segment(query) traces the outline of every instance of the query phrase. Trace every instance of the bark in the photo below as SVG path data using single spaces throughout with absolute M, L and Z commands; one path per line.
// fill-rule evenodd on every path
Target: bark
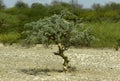
M 64 59 L 63 68 L 64 71 L 68 71 L 70 68 L 69 61 L 68 57 L 64 55 L 64 51 L 67 49 L 63 46 L 64 45 L 58 44 L 59 51 L 58 52 L 54 52 L 54 54 L 59 56 L 62 57 L 63 61 Z
M 117 45 L 115 48 L 116 52 L 117 51 L 119 50 L 119 46 Z

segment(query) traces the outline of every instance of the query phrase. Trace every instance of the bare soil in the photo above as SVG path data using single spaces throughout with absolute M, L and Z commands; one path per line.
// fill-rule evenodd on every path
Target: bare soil
M 87 48 L 78 49 L 72 48 L 65 52 L 66 56 L 68 56 L 70 61 L 71 66 L 73 67 L 72 70 L 74 71 L 68 72 L 66 73 L 62 72 L 62 65 L 63 61 L 60 57 L 56 56 L 53 54 L 52 53 L 57 51 L 57 48 L 55 47 L 51 49 L 43 48 L 42 46 L 38 45 L 38 46 L 30 48 L 28 48 L 17 46 L 0 46 L 0 81 L 120 81 L 120 51 L 116 51 L 113 49 L 95 49 L 91 48 L 87 49 Z

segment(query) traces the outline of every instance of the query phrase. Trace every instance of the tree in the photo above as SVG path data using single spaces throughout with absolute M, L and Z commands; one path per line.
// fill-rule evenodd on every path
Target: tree
M 48 16 L 47 11 L 48 13 L 48 8 L 44 5 L 40 3 L 33 3 L 31 6 L 31 10 L 30 17 L 33 17 L 30 19 L 35 20 L 37 20 L 41 18 L 45 18 L 43 17 Z
M 45 6 L 43 4 L 39 3 L 33 3 L 31 6 L 31 8 L 43 8 Z
M 58 52 L 54 52 L 54 55 L 58 55 L 58 56 L 62 57 L 63 61 L 64 59 L 63 67 L 64 71 L 68 71 L 70 68 L 69 60 L 67 56 L 64 55 L 64 53 L 69 47 L 75 43 L 78 43 L 79 39 L 81 36 L 82 35 L 80 31 L 77 30 L 81 27 L 79 27 L 78 24 L 74 24 L 74 22 L 68 22 L 68 21 L 64 19 L 65 14 L 60 14 L 62 15 L 54 15 L 50 17 L 42 19 L 41 19 L 36 22 L 29 23 L 25 25 L 26 31 L 25 29 L 24 34 L 26 34 L 26 38 L 27 44 L 36 44 L 41 43 L 48 46 L 48 45 L 52 44 L 56 44 L 58 48 Z
M 5 13 L 0 12 L 0 33 L 5 33 L 11 31 L 16 31 L 17 29 L 17 28 L 19 21 L 17 17 L 17 16 L 10 15 Z
M 3 2 L 3 0 L 0 0 L 0 10 L 5 8 L 5 6 Z
M 57 4 L 61 4 L 62 3 L 57 0 L 54 0 L 50 3 L 53 5 Z
M 101 6 L 100 4 L 93 4 L 92 7 L 94 10 L 98 11 L 103 8 Z
M 67 8 L 59 4 L 54 4 L 50 6 L 49 5 L 48 12 L 50 15 L 56 14 L 60 14 L 62 10 L 66 9 Z
M 28 4 L 27 4 L 20 0 L 21 1 L 17 1 L 15 5 L 16 8 L 28 8 Z
M 119 10 L 120 8 L 120 4 L 118 3 L 113 2 L 106 4 L 104 7 L 104 9 L 109 10 L 114 10 L 112 11 Z

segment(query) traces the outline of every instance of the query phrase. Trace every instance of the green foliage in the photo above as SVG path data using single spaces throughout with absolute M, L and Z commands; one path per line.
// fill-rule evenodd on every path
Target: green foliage
M 38 8 L 39 9 L 44 7 L 44 5 L 40 3 L 33 3 L 31 6 L 31 8 Z
M 80 35 L 79 33 L 78 38 L 74 39 L 72 43 L 74 46 L 79 47 L 91 47 L 92 43 L 97 40 L 92 32 L 93 31 L 89 28 L 85 29 L 84 31 L 80 32 Z M 74 37 L 73 36 L 73 38 L 74 38 Z
M 16 24 L 14 23 L 18 22 L 17 17 L 15 16 L 4 13 L 0 13 L 0 19 L 2 24 L 2 20 L 9 23 Z
M 118 46 L 120 46 L 120 39 L 118 39 L 117 42 Z
M 48 13 L 51 15 L 56 14 L 60 14 L 63 9 L 64 11 L 65 7 L 59 4 L 57 4 L 50 6 L 48 9 Z
M 67 13 L 64 13 L 64 10 L 61 15 L 54 15 L 48 18 L 40 19 L 39 21 L 35 22 L 29 23 L 25 25 L 26 29 L 25 34 L 27 35 L 27 39 L 26 40 L 30 43 L 43 43 L 48 45 L 52 43 L 57 44 L 61 43 L 63 45 L 68 46 L 72 45 L 77 46 L 79 45 L 84 46 L 90 46 L 92 41 L 95 39 L 93 35 L 91 33 L 89 29 L 85 29 L 84 31 L 79 31 L 80 29 L 79 25 L 76 23 L 75 25 L 74 22 L 69 22 L 63 18 L 67 18 L 65 17 L 72 15 L 70 16 L 75 16 L 76 19 L 76 16 L 71 13 L 70 13 L 66 11 L 65 12 Z
M 114 21 L 118 21 L 120 17 L 118 12 L 116 11 L 113 12 L 113 10 L 108 10 L 110 11 L 106 11 L 104 14 L 104 18 L 106 18 L 110 19 Z
M 115 47 L 116 46 L 116 42 L 120 37 L 120 29 L 119 25 L 120 27 L 120 22 L 115 23 L 117 22 L 115 22 L 107 21 L 104 21 L 100 22 L 91 22 L 86 24 L 85 26 L 87 27 L 91 27 L 91 31 L 95 36 L 96 37 L 100 40 L 95 42 L 91 45 L 94 47 Z
M 64 71 L 68 71 L 70 67 L 69 62 L 69 61 L 68 57 L 64 55 L 64 51 L 68 49 L 71 45 L 74 45 L 72 44 L 77 42 L 75 41 L 80 38 L 80 33 L 81 35 L 80 31 L 77 30 L 77 26 L 79 26 L 73 23 L 74 22 L 69 22 L 63 18 L 67 15 L 63 13 L 62 15 L 54 15 L 50 17 L 42 19 L 39 20 L 39 21 L 26 24 L 25 27 L 26 27 L 26 31 L 24 33 L 26 34 L 27 38 L 26 37 L 27 44 L 32 44 L 30 43 L 36 44 L 41 42 L 43 44 L 47 45 L 47 46 L 51 44 L 56 44 L 58 47 L 58 52 L 54 52 L 54 54 L 60 56 L 64 61 L 63 65 Z M 84 35 L 83 33 L 84 37 L 86 36 L 89 36 L 86 31 Z
M 1 34 L 0 35 L 0 42 L 4 44 L 11 44 L 15 42 L 17 42 L 20 37 L 20 34 L 16 32 L 9 32 L 11 33 Z
M 56 44 L 58 47 L 58 52 L 54 52 L 54 55 L 58 55 L 59 56 L 64 60 L 63 67 L 64 71 L 69 71 L 71 67 L 69 64 L 69 60 L 67 56 L 64 55 L 64 51 L 66 51 L 69 47 L 73 45 L 74 46 L 79 44 L 82 45 L 90 46 L 91 42 L 93 39 L 94 38 L 92 34 L 89 33 L 89 30 L 81 31 L 79 31 L 80 25 L 77 24 L 79 23 L 71 22 L 70 20 L 70 22 L 63 18 L 66 18 L 67 16 L 71 17 L 69 16 L 74 16 L 73 14 L 68 11 L 63 11 L 61 15 L 54 15 L 50 17 L 42 19 L 41 19 L 36 22 L 29 23 L 25 25 L 26 29 L 26 31 L 24 31 L 24 34 L 26 34 L 26 41 L 28 41 L 24 43 L 30 44 L 34 44 L 41 43 L 47 45 L 47 46 L 51 44 Z M 76 19 L 76 15 L 75 18 L 73 19 Z
M 68 11 L 68 9 L 65 9 L 61 11 L 61 16 L 65 19 L 70 22 L 72 21 L 72 22 L 76 23 L 78 18 L 75 14 Z
M 0 8 L 1 6 L 2 10 L 0 10 L 0 33 L 4 33 L 11 32 L 15 31 L 20 33 L 24 31 L 24 24 L 34 21 L 38 21 L 40 18 L 41 20 L 45 17 L 49 17 L 54 14 L 56 14 L 58 15 L 62 13 L 60 12 L 64 10 L 62 9 L 66 9 L 71 12 L 73 13 L 68 13 L 66 10 L 66 13 L 63 13 L 64 17 L 63 17 L 66 21 L 70 23 L 74 23 L 73 25 L 80 23 L 82 23 L 78 21 L 81 17 L 83 22 L 88 22 L 87 24 L 88 28 L 90 25 L 90 29 L 92 28 L 92 30 L 87 30 L 91 31 L 90 34 L 89 33 L 87 34 L 91 35 L 91 32 L 97 37 L 98 37 L 99 41 L 93 44 L 92 42 L 92 46 L 101 47 L 114 47 L 117 39 L 119 38 L 119 33 L 118 33 L 120 29 L 119 30 L 120 12 L 120 4 L 118 3 L 114 3 L 114 2 L 106 4 L 107 5 L 94 4 L 91 9 L 85 9 L 80 6 L 74 7 L 71 4 L 62 2 L 53 3 L 49 5 L 44 5 L 40 3 L 33 3 L 30 8 L 26 3 L 20 1 L 20 3 L 18 7 L 16 7 L 8 8 L 4 9 L 4 4 L 2 0 L 0 0 Z M 81 44 L 83 44 L 79 42 L 81 38 L 79 38 L 78 42 Z M 24 38 L 25 35 L 21 35 L 24 36 L 21 38 Z M 19 3 L 19 0 L 18 2 L 15 4 Z M 80 31 L 82 30 L 77 29 Z M 40 43 L 42 42 L 41 40 Z M 77 28 L 79 28 L 78 26 Z
M 43 42 L 41 43 L 48 44 L 53 43 L 57 44 L 60 43 L 68 45 L 66 44 L 71 42 L 70 41 L 72 32 L 72 31 L 76 31 L 75 30 L 73 23 L 69 23 L 69 22 L 62 18 L 60 17 L 62 16 L 55 15 L 53 16 L 48 18 L 40 19 L 39 21 L 30 23 L 28 24 L 26 24 L 27 30 L 25 31 L 27 35 L 29 41 L 34 42 L 36 41 L 36 43 Z M 28 30 L 29 29 L 31 30 Z
M 118 3 L 117 3 L 111 2 L 113 3 L 109 3 L 103 6 L 104 5 L 97 4 L 93 4 L 92 9 L 82 9 L 81 14 L 80 12 L 80 17 L 84 18 L 84 21 L 88 21 L 90 22 L 93 21 L 91 22 L 95 21 L 99 21 L 108 20 L 108 19 L 112 21 L 116 21 L 115 22 L 120 20 L 120 14 L 119 16 L 120 12 L 120 9 L 119 11 L 120 7 L 120 4 Z
M 112 10 L 115 11 L 120 9 L 120 4 L 119 3 L 111 2 L 113 3 L 109 3 L 104 6 L 104 9 L 108 10 Z
M 12 30 L 16 30 L 16 28 L 18 25 L 19 20 L 18 20 L 16 16 L 11 15 L 4 13 L 0 13 L 0 33 L 2 33 L 7 32 Z
M 29 13 L 31 13 L 31 9 L 29 8 L 21 8 L 19 9 L 15 7 L 13 8 L 12 8 L 4 10 L 4 12 L 12 15 L 24 15 L 29 16 Z
M 93 4 L 92 7 L 94 10 L 99 11 L 101 9 L 101 5 L 99 4 Z
M 17 1 L 15 5 L 16 8 L 28 8 L 28 4 L 27 4 L 22 1 Z
M 39 3 L 33 3 L 31 7 L 31 11 L 30 12 L 32 13 L 29 13 L 30 18 L 31 16 L 32 21 L 36 21 L 40 19 L 41 18 L 43 18 L 50 15 L 48 13 L 48 8 L 45 6 Z

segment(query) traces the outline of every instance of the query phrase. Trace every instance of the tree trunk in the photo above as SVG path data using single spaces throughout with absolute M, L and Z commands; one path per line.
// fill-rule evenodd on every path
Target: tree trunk
M 66 48 L 64 48 L 64 46 L 60 44 L 58 44 L 59 51 L 58 52 L 54 52 L 54 54 L 59 56 L 63 58 L 64 61 L 63 66 L 63 70 L 66 71 L 64 72 L 69 71 L 70 67 L 68 57 L 64 55 L 64 50 L 65 52 Z

